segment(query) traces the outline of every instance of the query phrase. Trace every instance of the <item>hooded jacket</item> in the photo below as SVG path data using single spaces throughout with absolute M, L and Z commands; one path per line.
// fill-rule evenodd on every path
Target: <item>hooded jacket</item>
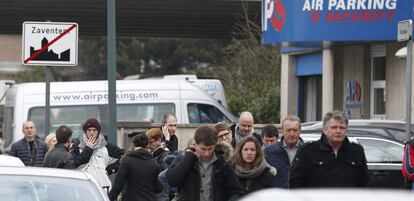
M 158 176 L 161 171 L 160 167 L 157 162 L 147 150 L 141 148 L 137 150 L 130 153 L 125 157 L 121 160 L 119 170 L 116 177 L 114 185 L 108 196 L 109 196 L 110 200 L 115 200 L 124 187 L 125 186 L 122 199 L 124 201 L 134 201 L 138 200 L 143 201 L 156 201 L 156 193 L 160 193 L 163 188 L 161 184 L 158 179 Z
M 119 166 L 119 158 L 123 155 L 124 151 L 116 146 L 106 142 L 103 135 L 99 134 L 96 141 L 96 145 L 92 154 L 88 162 L 88 163 L 79 166 L 77 169 L 85 171 L 89 173 L 95 177 L 99 184 L 105 188 L 111 189 L 112 184 L 108 176 L 109 175 L 117 171 Z M 77 156 L 85 150 L 86 146 L 86 133 L 80 137 L 78 142 L 73 145 L 74 148 L 73 153 Z

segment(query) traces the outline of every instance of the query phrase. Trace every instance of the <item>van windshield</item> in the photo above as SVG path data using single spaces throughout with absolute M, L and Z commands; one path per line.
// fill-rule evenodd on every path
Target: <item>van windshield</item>
M 230 119 L 222 112 L 217 108 L 215 106 L 206 104 L 191 103 L 187 105 L 189 119 L 190 123 L 216 123 L 222 121 L 224 121 L 228 123 L 232 123 Z
M 107 105 L 86 105 L 81 106 L 53 106 L 50 110 L 50 133 L 54 133 L 57 128 L 61 125 L 65 125 L 71 127 L 73 130 L 72 138 L 77 138 L 83 134 L 82 126 L 86 119 L 93 117 L 97 118 L 100 122 L 102 127 L 101 133 L 106 134 L 108 129 L 106 125 L 109 117 L 108 112 Z M 162 116 L 168 112 L 175 113 L 175 108 L 174 104 L 170 103 L 157 104 L 123 104 L 117 105 L 117 118 L 118 122 L 143 122 L 160 123 Z M 37 107 L 29 109 L 28 119 L 35 122 L 37 129 L 37 134 L 39 138 L 44 139 L 46 135 L 44 126 L 45 124 L 45 111 L 44 107 Z

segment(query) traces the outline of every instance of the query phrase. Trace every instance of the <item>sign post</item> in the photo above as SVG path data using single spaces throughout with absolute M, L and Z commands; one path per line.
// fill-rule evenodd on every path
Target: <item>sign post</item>
M 42 65 L 46 66 L 45 73 L 46 94 L 45 101 L 45 133 L 47 136 L 50 132 L 50 90 L 51 70 L 51 66 L 76 66 L 78 58 L 78 23 L 58 22 L 23 22 L 22 53 L 22 63 L 25 65 Z
M 399 42 L 404 41 L 408 41 L 407 46 L 407 53 L 406 74 L 406 132 L 407 142 L 411 137 L 411 97 L 412 85 L 411 87 L 412 81 L 412 44 L 413 46 L 412 37 L 412 20 L 406 20 L 402 21 L 398 21 L 398 34 L 397 38 Z

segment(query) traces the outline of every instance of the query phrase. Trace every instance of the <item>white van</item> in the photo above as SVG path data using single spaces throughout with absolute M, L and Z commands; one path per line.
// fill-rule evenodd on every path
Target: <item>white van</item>
M 196 75 L 190 74 L 180 74 L 178 75 L 165 75 L 162 79 L 169 80 L 186 80 L 196 86 L 197 86 L 211 96 L 217 100 L 226 108 L 228 108 L 223 86 L 220 80 L 216 79 L 198 79 Z
M 143 78 L 146 79 L 154 79 L 175 80 L 185 80 L 189 82 L 198 87 L 217 100 L 226 108 L 228 108 L 228 107 L 224 91 L 224 88 L 220 80 L 216 79 L 198 79 L 197 75 L 191 74 L 176 74 L 172 75 L 165 75 L 162 77 L 155 77 Z M 131 75 L 124 78 L 126 80 L 135 80 L 140 79 L 140 75 L 138 74 L 134 74 L 136 75 Z
M 117 80 L 117 121 L 122 122 L 142 122 L 149 121 L 155 123 L 160 123 L 162 116 L 167 112 L 175 113 L 179 124 L 204 123 L 215 123 L 220 121 L 235 122 L 235 117 L 215 99 L 196 86 L 184 80 L 147 79 L 142 80 Z M 56 128 L 64 123 L 74 129 L 74 139 L 82 133 L 81 126 L 88 117 L 96 117 L 102 124 L 102 133 L 107 135 L 108 110 L 107 106 L 108 100 L 108 81 L 101 81 L 52 82 L 50 89 L 50 103 L 51 107 L 50 118 L 50 132 L 54 133 Z M 6 146 L 24 137 L 21 130 L 24 121 L 31 120 L 36 123 L 38 136 L 43 140 L 45 136 L 45 82 L 37 83 L 23 83 L 12 86 L 7 93 L 3 129 Z

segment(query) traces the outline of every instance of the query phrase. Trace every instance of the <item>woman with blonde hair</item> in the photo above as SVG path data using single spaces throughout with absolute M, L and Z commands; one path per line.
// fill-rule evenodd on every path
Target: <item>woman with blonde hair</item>
M 234 170 L 239 181 L 243 188 L 243 195 L 245 195 L 258 190 L 266 188 L 274 187 L 275 180 L 277 172 L 275 168 L 267 164 L 266 160 L 265 162 L 263 151 L 260 144 L 255 137 L 249 136 L 242 139 L 237 145 L 232 159 Z
M 48 135 L 47 135 L 45 139 L 45 143 L 47 144 L 48 150 L 49 152 L 52 149 L 57 142 L 56 135 L 54 134 L 50 134 Z

